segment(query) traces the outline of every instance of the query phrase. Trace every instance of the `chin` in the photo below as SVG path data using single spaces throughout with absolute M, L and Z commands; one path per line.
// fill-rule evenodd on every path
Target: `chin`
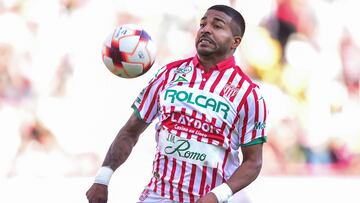
M 201 48 L 197 48 L 197 51 L 198 55 L 203 56 L 208 56 L 212 54 L 214 52 L 212 50 Z

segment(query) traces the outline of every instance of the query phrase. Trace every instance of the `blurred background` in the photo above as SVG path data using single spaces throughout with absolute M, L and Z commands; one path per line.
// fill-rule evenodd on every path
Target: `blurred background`
M 157 0 L 148 1 L 131 0 L 0 0 L 0 188 L 2 202 L 87 202 L 85 194 L 114 137 L 132 112 L 131 105 L 137 95 L 161 66 L 174 60 L 194 55 L 194 37 L 199 25 L 199 19 L 212 4 L 229 4 L 242 13 L 247 23 L 247 27 L 241 46 L 235 54 L 236 61 L 261 87 L 268 103 L 269 113 L 267 127 L 268 143 L 264 145 L 264 164 L 259 178 L 236 196 L 241 202 L 249 203 L 314 202 L 360 202 L 358 194 L 360 187 L 360 81 L 360 2 L 356 0 L 190 0 L 175 1 Z M 141 77 L 133 79 L 124 79 L 117 77 L 107 70 L 101 59 L 102 44 L 109 32 L 118 24 L 132 23 L 141 25 L 149 32 L 157 46 L 157 59 L 151 70 Z M 128 203 L 135 202 L 151 175 L 152 161 L 155 148 L 153 123 L 145 132 L 126 163 L 116 171 L 110 184 L 109 203 L 121 202 Z

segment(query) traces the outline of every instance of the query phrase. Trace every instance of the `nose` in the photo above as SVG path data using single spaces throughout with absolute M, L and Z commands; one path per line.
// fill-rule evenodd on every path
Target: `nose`
M 204 25 L 201 29 L 200 27 L 200 33 L 210 33 L 211 29 L 210 31 L 210 26 L 208 24 Z

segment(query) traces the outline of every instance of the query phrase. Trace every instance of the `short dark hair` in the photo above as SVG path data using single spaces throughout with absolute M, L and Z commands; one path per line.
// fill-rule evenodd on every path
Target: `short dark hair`
M 230 17 L 231 17 L 233 22 L 235 22 L 238 27 L 236 28 L 232 26 L 231 30 L 234 35 L 239 35 L 242 37 L 243 37 L 245 30 L 245 21 L 243 17 L 238 11 L 231 7 L 224 5 L 214 5 L 207 9 L 210 10 L 216 10 L 224 13 Z

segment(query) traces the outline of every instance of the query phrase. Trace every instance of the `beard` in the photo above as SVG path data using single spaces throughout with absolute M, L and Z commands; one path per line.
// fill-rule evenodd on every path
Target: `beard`
M 210 56 L 215 52 L 213 50 L 201 48 L 197 48 L 197 51 L 198 55 L 203 56 Z
M 213 56 L 214 57 L 218 57 L 224 55 L 226 55 L 228 52 L 229 47 L 225 46 L 218 46 L 214 44 L 208 45 L 210 46 L 205 46 L 201 45 L 198 43 L 196 47 L 197 54 L 200 56 L 207 57 Z
M 197 43 L 196 44 L 196 50 L 198 54 L 198 55 L 203 56 L 209 56 L 217 52 L 217 48 L 216 44 L 206 44 L 199 42 Z

